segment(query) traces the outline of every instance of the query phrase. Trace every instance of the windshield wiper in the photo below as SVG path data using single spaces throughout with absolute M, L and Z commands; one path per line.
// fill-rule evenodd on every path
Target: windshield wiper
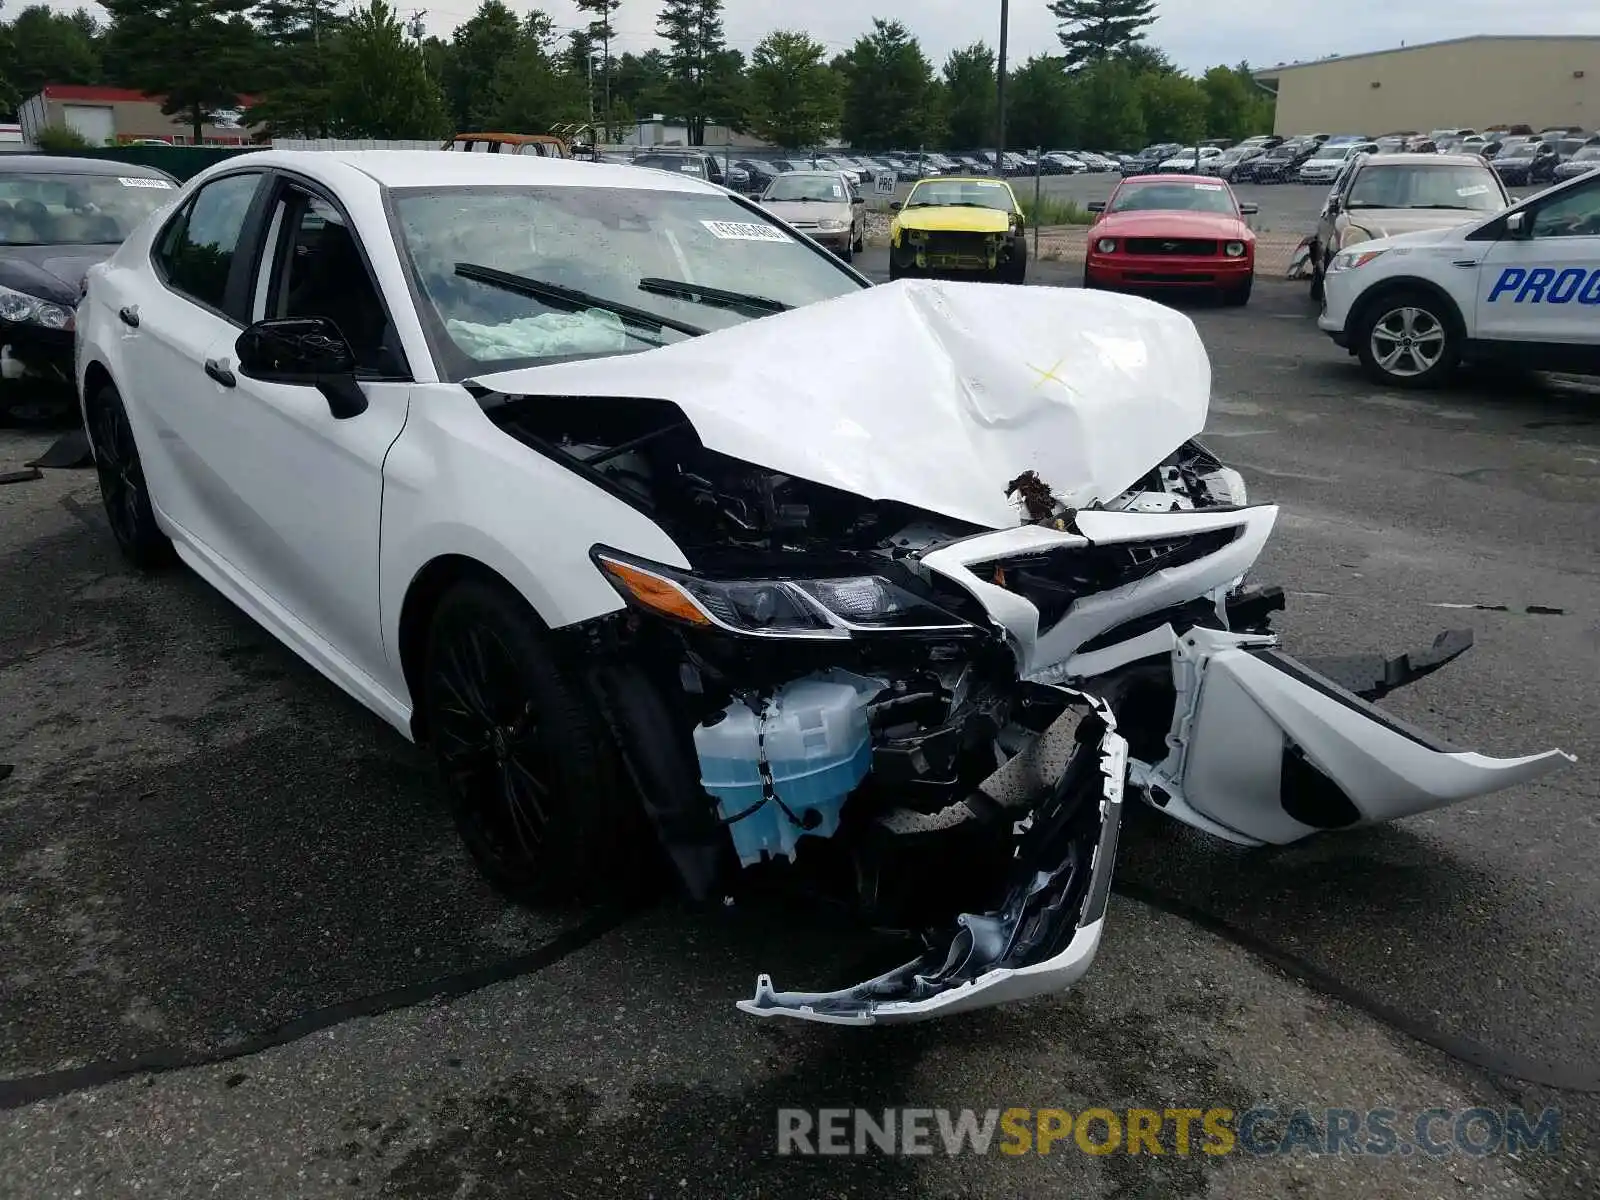
M 1404 206 L 1408 209 L 1421 210 L 1479 211 L 1484 211 L 1468 205 L 1450 204 L 1412 204 Z
M 457 262 L 454 272 L 461 277 L 539 300 L 553 307 L 575 312 L 590 308 L 611 312 L 625 322 L 657 331 L 668 329 L 690 336 L 700 336 L 706 333 L 706 329 L 615 301 L 602 298 L 580 290 L 537 280 L 473 263 Z
M 657 277 L 646 277 L 639 280 L 638 289 L 649 293 L 673 297 L 712 306 L 751 310 L 762 314 L 770 314 L 791 310 L 791 305 L 759 295 L 726 290 L 688 282 Z

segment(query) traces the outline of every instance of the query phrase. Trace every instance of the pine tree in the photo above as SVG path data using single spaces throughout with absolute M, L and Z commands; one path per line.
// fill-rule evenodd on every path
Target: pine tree
M 162 112 L 186 117 L 197 145 L 202 139 L 203 128 L 212 110 L 236 107 L 239 95 L 260 82 L 259 36 L 244 14 L 254 6 L 256 0 L 100 0 L 112 20 L 108 69 L 121 84 L 163 98 Z
M 670 81 L 666 99 L 686 125 L 690 145 L 703 145 L 706 123 L 719 102 L 726 108 L 734 99 L 735 80 L 730 77 L 731 59 L 726 47 L 721 17 L 724 0 L 664 0 L 658 18 L 658 35 L 668 43 L 667 57 Z
M 601 57 L 603 104 L 601 110 L 606 125 L 605 140 L 610 141 L 610 116 L 612 109 L 612 92 L 611 83 L 612 61 L 609 47 L 614 34 L 611 15 L 620 8 L 620 0 L 574 0 L 577 10 L 595 15 L 588 25 L 588 32 L 592 40 L 601 46 Z
M 260 0 L 252 13 L 266 47 L 265 99 L 250 109 L 248 122 L 263 125 L 270 136 L 328 137 L 332 131 L 329 117 L 333 80 L 333 58 L 338 35 L 345 25 L 339 0 Z
M 338 40 L 330 117 L 338 136 L 385 139 L 422 139 L 442 136 L 450 126 L 443 95 L 428 71 L 422 47 L 410 40 L 394 9 L 382 0 L 370 0 L 366 7 L 356 10 Z
M 1069 70 L 1111 58 L 1122 57 L 1144 41 L 1145 32 L 1155 21 L 1155 0 L 1055 0 L 1047 6 L 1060 24 L 1058 37 L 1066 52 L 1064 57 Z

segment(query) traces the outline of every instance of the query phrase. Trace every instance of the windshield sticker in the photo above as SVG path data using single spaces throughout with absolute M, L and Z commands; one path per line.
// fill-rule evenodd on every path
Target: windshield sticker
M 764 224 L 714 220 L 702 220 L 701 224 L 714 236 L 722 240 L 733 240 L 782 243 L 787 244 L 792 241 L 786 234 L 774 227 Z
M 169 190 L 173 187 L 172 183 L 166 180 L 154 178 L 118 177 L 119 182 L 123 187 L 150 188 L 165 190 Z
M 1213 191 L 1223 191 L 1223 186 L 1219 184 L 1197 183 L 1193 185 L 1196 190 Z
M 1491 190 L 1488 186 L 1479 184 L 1458 188 L 1456 194 L 1460 197 L 1467 197 L 1486 194 Z

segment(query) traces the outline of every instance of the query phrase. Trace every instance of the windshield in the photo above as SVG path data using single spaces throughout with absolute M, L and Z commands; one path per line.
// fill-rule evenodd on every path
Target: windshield
M 978 207 L 989 208 L 1008 213 L 1014 211 L 1012 196 L 1005 184 L 997 181 L 974 180 L 970 181 L 932 181 L 920 183 L 913 189 L 904 206 L 908 208 L 930 206 Z
M 1348 145 L 1343 145 L 1335 147 L 1324 147 L 1316 152 L 1312 159 L 1323 161 L 1331 161 L 1342 160 L 1348 157 L 1353 147 Z
M 1196 182 L 1131 183 L 1120 188 L 1108 206 L 1107 212 L 1150 211 L 1190 211 L 1237 215 L 1232 196 L 1223 184 Z
M 840 177 L 831 175 L 792 174 L 772 181 L 762 198 L 774 201 L 814 201 L 832 203 L 845 203 L 848 199 Z
M 1575 153 L 1572 157 L 1572 161 L 1589 161 L 1600 159 L 1600 146 L 1587 146 Z
M 710 330 L 741 324 L 767 311 L 802 306 L 858 290 L 864 285 L 835 261 L 727 195 L 606 187 L 532 188 L 454 187 L 393 190 L 396 239 L 412 274 L 420 312 L 443 377 L 455 381 L 480 373 L 572 358 L 635 352 Z M 545 295 L 526 295 L 515 290 L 518 279 L 543 287 Z M 661 329 L 638 319 L 640 313 L 666 323 Z
M 1360 172 L 1351 187 L 1345 206 L 1351 209 L 1370 208 L 1393 209 L 1416 208 L 1459 209 L 1469 211 L 1495 212 L 1506 205 L 1498 177 L 1488 168 L 1476 165 L 1373 165 Z
M 707 178 L 707 172 L 703 160 L 686 156 L 647 155 L 636 157 L 633 161 L 633 165 L 687 174 L 703 179 Z
M 166 179 L 71 173 L 0 174 L 0 245 L 81 245 L 121 243 L 150 214 L 174 196 L 174 185 Z

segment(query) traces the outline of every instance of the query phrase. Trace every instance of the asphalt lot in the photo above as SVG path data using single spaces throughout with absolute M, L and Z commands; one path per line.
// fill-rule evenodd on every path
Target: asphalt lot
M 1215 364 L 1211 444 L 1285 511 L 1257 575 L 1291 591 L 1280 625 L 1291 653 L 1406 650 L 1453 624 L 1475 627 L 1478 645 L 1461 661 L 1383 703 L 1462 746 L 1502 755 L 1562 746 L 1581 761 L 1537 785 L 1395 825 L 1262 853 L 1229 851 L 1149 815 L 1126 833 L 1106 941 L 1085 985 L 1061 997 L 896 1031 L 766 1026 L 732 1008 L 765 970 L 783 987 L 838 986 L 886 954 L 877 941 L 786 910 L 694 915 L 668 900 L 635 914 L 514 910 L 477 882 L 434 800 L 422 758 L 188 573 L 137 578 L 118 561 L 86 471 L 0 487 L 0 761 L 16 768 L 0 785 L 0 1196 L 608 1196 L 1589 1197 L 1600 1191 L 1600 813 L 1596 813 L 1600 658 L 1600 388 L 1535 377 L 1471 379 L 1427 397 L 1378 392 L 1314 330 L 1303 288 L 1262 281 L 1248 310 L 1192 308 Z M 1512 1157 L 1087 1156 L 1063 1144 L 1049 1157 L 801 1158 L 775 1155 L 777 1109 L 864 1106 L 1246 1108 L 1562 1108 L 1561 1151 Z M 21 465 L 51 438 L 0 431 L 0 471 Z M 1035 263 L 1034 283 L 1064 282 L 1075 272 Z

